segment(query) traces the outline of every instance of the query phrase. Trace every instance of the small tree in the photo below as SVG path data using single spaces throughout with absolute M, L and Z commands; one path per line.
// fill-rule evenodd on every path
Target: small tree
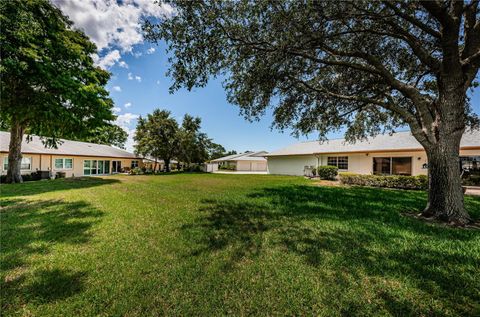
M 125 149 L 125 144 L 128 138 L 127 132 L 117 125 L 113 124 L 107 124 L 109 125 L 102 126 L 91 131 L 91 135 L 81 139 L 76 140 L 101 144 L 110 145 L 116 146 L 122 149 Z
M 291 127 L 298 133 L 307 133 L 317 130 L 322 137 L 332 129 L 347 128 L 346 137 L 351 141 L 384 131 L 392 131 L 397 127 L 408 125 L 413 135 L 425 149 L 429 163 L 429 200 L 423 215 L 460 224 L 469 222 L 470 218 L 464 206 L 459 167 L 459 147 L 463 132 L 479 123 L 468 103 L 467 90 L 473 86 L 480 64 L 480 22 L 479 1 L 246 1 L 179 1 L 173 1 L 176 14 L 158 24 L 145 23 L 146 37 L 153 41 L 164 39 L 173 55 L 170 73 L 174 80 L 172 91 L 184 86 L 190 89 L 196 86 L 205 86 L 210 76 L 228 74 L 225 84 L 229 101 L 240 106 L 241 113 L 250 118 L 256 118 L 273 106 L 275 125 L 281 129 Z
M 178 124 L 169 111 L 156 109 L 152 114 L 148 114 L 146 118 L 139 117 L 134 138 L 136 144 L 134 145 L 135 151 L 138 155 L 147 156 L 163 159 L 167 173 L 170 171 L 170 161 L 178 155 L 179 147 L 178 133 L 179 129 Z
M 114 119 L 112 111 L 113 103 L 104 87 L 109 79 L 109 73 L 94 66 L 91 54 L 96 53 L 96 46 L 81 32 L 73 29 L 71 21 L 47 0 L 10 0 L 0 2 L 0 17 L 1 25 L 0 40 L 1 52 L 0 81 L 1 105 L 0 120 L 4 126 L 8 126 L 11 130 L 8 160 L 7 182 L 21 182 L 20 165 L 22 156 L 21 147 L 24 134 L 35 134 L 46 137 L 45 142 L 46 146 L 56 146 L 59 136 L 74 139 L 87 137 L 92 131 Z
M 187 114 L 186 114 L 183 119 L 182 125 L 179 131 L 178 140 L 179 138 L 179 152 L 177 158 L 188 165 L 191 163 L 204 163 L 208 158 L 208 146 L 210 145 L 211 141 L 206 134 L 201 132 L 201 119 L 198 117 L 193 117 Z

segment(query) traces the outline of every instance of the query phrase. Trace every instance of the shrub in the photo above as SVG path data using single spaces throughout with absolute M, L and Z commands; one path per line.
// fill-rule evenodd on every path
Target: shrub
M 143 173 L 142 169 L 138 167 L 134 167 L 136 168 L 130 169 L 129 174 L 132 175 L 142 175 Z
M 354 185 L 391 188 L 408 189 L 424 190 L 428 188 L 428 178 L 426 175 L 412 176 L 388 175 L 389 176 L 371 175 L 365 175 L 350 173 L 340 173 L 340 180 L 343 184 Z
M 320 166 L 316 169 L 315 170 L 314 175 L 317 174 L 321 178 L 319 179 L 330 180 L 335 180 L 337 175 L 338 175 L 338 168 L 335 166 Z
M 480 186 L 480 175 L 469 175 L 469 176 L 462 179 L 462 184 L 466 186 Z

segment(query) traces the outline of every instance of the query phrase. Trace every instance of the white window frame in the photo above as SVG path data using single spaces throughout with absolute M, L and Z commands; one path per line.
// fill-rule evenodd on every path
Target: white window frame
M 31 171 L 32 169 L 33 161 L 32 157 L 28 156 L 24 156 L 23 158 L 22 156 L 22 160 L 21 164 L 25 164 L 23 162 L 24 159 L 29 159 L 29 165 L 30 167 L 28 169 L 20 168 L 21 171 Z M 8 170 L 8 156 L 6 156 L 3 158 L 2 167 L 4 171 Z
M 54 158 L 54 166 L 55 170 L 73 170 L 74 166 L 74 159 L 70 157 L 65 157 L 67 158 Z M 70 168 L 66 168 L 66 163 L 65 165 L 66 160 L 71 160 L 72 162 L 72 166 Z M 61 168 L 57 168 L 56 165 L 56 160 L 62 160 L 62 166 Z

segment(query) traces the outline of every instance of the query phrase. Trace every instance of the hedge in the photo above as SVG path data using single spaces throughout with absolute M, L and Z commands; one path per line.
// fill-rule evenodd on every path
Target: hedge
M 426 175 L 412 176 L 388 175 L 390 176 L 368 175 L 357 174 L 351 173 L 339 173 L 340 180 L 343 184 L 352 185 L 393 188 L 406 189 L 426 190 L 428 187 L 428 178 Z
M 338 168 L 335 166 L 319 166 L 319 167 L 313 170 L 312 173 L 313 175 L 317 175 L 321 178 L 319 179 L 330 180 L 335 180 L 337 175 L 338 175 Z

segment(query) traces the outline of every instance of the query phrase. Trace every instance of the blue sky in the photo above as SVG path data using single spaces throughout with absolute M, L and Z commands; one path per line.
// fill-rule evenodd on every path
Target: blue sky
M 166 75 L 168 65 L 164 42 L 157 45 L 144 42 L 141 31 L 141 19 L 148 17 L 160 17 L 171 14 L 171 8 L 166 5 L 161 7 L 153 4 L 153 0 L 125 0 L 121 1 L 111 0 L 98 1 L 80 0 L 51 0 L 74 21 L 75 26 L 85 31 L 96 44 L 99 50 L 94 58 L 97 64 L 113 73 L 108 85 L 118 118 L 117 123 L 130 133 L 130 137 L 126 148 L 132 150 L 133 142 L 131 138 L 139 115 L 143 116 L 157 108 L 170 110 L 179 122 L 185 113 L 200 117 L 202 121 L 202 128 L 216 143 L 220 143 L 228 150 L 244 151 L 249 150 L 274 150 L 295 142 L 316 139 L 316 134 L 301 137 L 297 139 L 290 135 L 290 131 L 281 132 L 270 128 L 272 120 L 271 114 L 267 114 L 258 122 L 249 122 L 239 115 L 239 108 L 226 102 L 226 94 L 222 86 L 221 80 L 211 80 L 207 86 L 190 91 L 183 89 L 171 95 L 168 90 L 172 82 Z M 472 97 L 472 103 L 476 113 L 480 113 L 480 91 L 478 87 Z M 333 132 L 327 136 L 333 138 L 343 137 L 341 133 Z

